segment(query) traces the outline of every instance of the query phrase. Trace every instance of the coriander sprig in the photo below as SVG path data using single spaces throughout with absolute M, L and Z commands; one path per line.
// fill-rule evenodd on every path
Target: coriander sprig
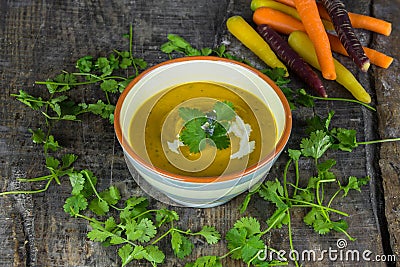
M 195 108 L 181 107 L 179 109 L 179 115 L 184 120 L 184 124 L 183 128 L 179 134 L 179 138 L 183 143 L 189 147 L 190 152 L 197 153 L 204 149 L 206 143 L 205 140 L 211 140 L 210 144 L 215 146 L 219 149 L 224 149 L 229 147 L 230 141 L 228 134 L 229 126 L 229 122 L 235 117 L 235 113 L 233 103 L 226 101 L 217 101 L 214 105 L 212 111 L 205 113 L 200 110 Z

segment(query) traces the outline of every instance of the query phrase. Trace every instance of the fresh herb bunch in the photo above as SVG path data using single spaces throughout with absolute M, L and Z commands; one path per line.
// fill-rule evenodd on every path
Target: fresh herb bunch
M 204 113 L 200 110 L 195 108 L 179 107 L 179 116 L 184 120 L 184 125 L 179 135 L 180 140 L 189 147 L 190 152 L 197 153 L 204 149 L 206 143 L 205 140 L 211 140 L 210 144 L 215 146 L 219 149 L 224 149 L 230 147 L 230 140 L 228 134 L 229 126 L 229 122 L 234 119 L 236 114 L 234 110 L 234 106 L 232 102 L 226 101 L 218 101 L 213 105 L 213 110 L 207 113 Z

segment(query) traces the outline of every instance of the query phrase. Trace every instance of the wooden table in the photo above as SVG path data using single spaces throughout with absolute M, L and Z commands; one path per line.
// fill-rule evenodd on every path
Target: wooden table
M 225 20 L 232 15 L 241 15 L 251 22 L 250 0 L 157 1 L 153 0 L 44 1 L 2 0 L 0 4 L 0 92 L 1 109 L 0 132 L 0 191 L 37 189 L 41 186 L 17 182 L 17 178 L 45 175 L 43 150 L 31 142 L 31 134 L 28 130 L 43 126 L 44 120 L 39 112 L 34 112 L 11 96 L 22 89 L 36 96 L 44 94 L 45 88 L 34 84 L 38 80 L 42 81 L 57 74 L 62 70 L 73 71 L 76 60 L 85 55 L 102 56 L 116 49 L 127 49 L 127 40 L 121 36 L 129 31 L 129 25 L 133 25 L 133 46 L 135 57 L 144 58 L 151 66 L 169 58 L 160 51 L 160 45 L 167 41 L 167 33 L 174 33 L 183 37 L 196 47 L 214 47 L 226 42 L 231 53 L 246 58 L 257 67 L 262 68 L 266 66 L 226 31 Z M 104 248 L 99 243 L 90 241 L 85 237 L 90 228 L 86 221 L 71 217 L 63 211 L 63 203 L 70 194 L 70 183 L 65 180 L 59 185 L 53 184 L 46 192 L 34 195 L 12 195 L 0 197 L 0 266 L 119 266 L 120 262 L 115 247 Z M 363 44 L 393 56 L 395 60 L 389 69 L 385 70 L 372 66 L 367 74 L 360 73 L 349 60 L 339 57 L 353 72 L 373 98 L 374 112 L 353 104 L 319 101 L 314 108 L 301 108 L 293 111 L 294 122 L 293 135 L 287 147 L 297 147 L 304 130 L 305 118 L 317 114 L 325 117 L 330 109 L 335 111 L 334 123 L 335 127 L 356 128 L 358 140 L 400 137 L 399 42 L 400 1 L 396 0 L 344 1 L 350 11 L 376 16 L 393 23 L 392 35 L 387 37 L 361 30 L 357 31 Z M 348 243 L 348 249 L 369 250 L 375 255 L 396 255 L 400 262 L 400 142 L 358 147 L 353 153 L 338 153 L 334 155 L 338 162 L 334 170 L 339 177 L 371 175 L 371 181 L 360 193 L 354 192 L 344 201 L 339 200 L 339 208 L 349 213 L 349 233 L 358 240 Z M 117 184 L 124 198 L 142 193 L 130 176 L 112 126 L 105 121 L 87 114 L 80 123 L 61 123 L 52 131 L 67 152 L 80 155 L 75 167 L 91 169 L 99 179 L 100 189 Z M 214 226 L 224 235 L 242 215 L 237 209 L 245 197 L 241 195 L 223 206 L 208 209 L 174 208 L 181 217 L 178 226 L 195 230 L 206 224 Z M 293 242 L 298 251 L 336 248 L 337 239 L 345 237 L 338 233 L 320 236 L 302 222 L 303 210 L 293 214 Z M 202 255 L 223 255 L 227 250 L 224 241 L 212 247 L 195 239 L 195 248 L 188 260 L 193 260 Z M 273 206 L 256 197 L 244 215 L 258 218 L 264 224 Z M 305 262 L 305 266 L 386 266 L 382 262 L 325 261 Z M 287 227 L 272 232 L 267 237 L 270 244 L 279 249 L 288 249 Z M 173 254 L 168 240 L 159 244 L 167 256 L 163 266 L 183 266 L 187 260 L 178 260 Z M 352 98 L 346 90 L 334 82 L 326 82 L 330 96 Z M 286 158 L 283 154 L 267 178 L 281 177 Z M 75 99 L 89 102 L 97 97 L 93 89 L 74 94 Z M 223 266 L 246 266 L 240 262 L 225 257 Z M 304 86 L 293 74 L 291 88 Z M 148 266 L 143 262 L 134 262 L 128 266 Z M 151 200 L 152 207 L 160 207 L 164 204 Z M 299 167 L 305 169 L 309 167 L 305 164 Z

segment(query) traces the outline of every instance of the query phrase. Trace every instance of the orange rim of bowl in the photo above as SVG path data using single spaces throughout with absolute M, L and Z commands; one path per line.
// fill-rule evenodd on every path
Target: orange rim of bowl
M 243 63 L 229 59 L 210 56 L 194 56 L 190 57 L 185 57 L 168 60 L 153 66 L 145 70 L 132 80 L 121 94 L 117 102 L 114 114 L 114 127 L 117 138 L 120 144 L 127 153 L 144 167 L 166 178 L 184 182 L 197 183 L 210 183 L 216 181 L 227 181 L 236 179 L 252 173 L 264 165 L 268 163 L 282 151 L 286 145 L 290 135 L 292 127 L 292 116 L 289 104 L 281 89 L 267 76 L 256 69 L 249 66 Z M 129 92 L 142 77 L 154 70 L 162 66 L 179 62 L 192 61 L 196 60 L 201 61 L 221 61 L 234 64 L 239 65 L 253 72 L 271 86 L 279 98 L 283 106 L 285 113 L 285 127 L 273 153 L 271 153 L 265 157 L 256 164 L 248 167 L 245 170 L 221 176 L 210 176 L 202 177 L 179 175 L 156 167 L 146 161 L 136 154 L 124 139 L 120 123 L 120 112 L 125 99 Z

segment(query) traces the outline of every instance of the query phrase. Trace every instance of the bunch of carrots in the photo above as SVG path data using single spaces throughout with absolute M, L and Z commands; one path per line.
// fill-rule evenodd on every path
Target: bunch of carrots
M 332 51 L 350 57 L 362 72 L 366 72 L 371 64 L 384 68 L 388 68 L 392 62 L 393 58 L 378 51 L 362 46 L 353 28 L 360 28 L 389 36 L 392 28 L 390 22 L 364 15 L 348 12 L 341 0 L 322 0 L 318 3 L 314 0 L 252 0 L 251 7 L 253 11 L 253 21 L 257 26 L 256 30 L 240 16 L 230 17 L 227 21 L 227 28 L 233 35 L 269 66 L 273 68 L 277 67 L 285 69 L 287 74 L 287 67 L 304 80 L 306 84 L 322 97 L 327 97 L 327 93 L 320 78 L 310 66 L 321 71 L 323 79 L 335 80 L 349 90 L 357 100 L 367 103 L 371 103 L 371 97 L 357 80 L 352 73 L 337 60 L 333 58 Z M 289 35 L 287 41 L 279 34 Z

